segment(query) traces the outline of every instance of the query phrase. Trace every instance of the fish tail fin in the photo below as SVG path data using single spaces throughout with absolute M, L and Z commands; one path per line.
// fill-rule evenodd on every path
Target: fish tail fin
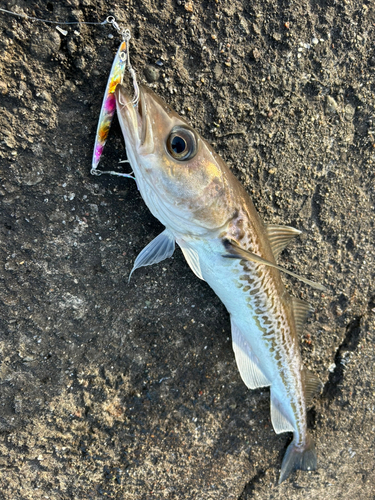
M 291 473 L 296 470 L 315 470 L 317 466 L 317 458 L 313 439 L 308 435 L 304 447 L 298 446 L 297 447 L 295 439 L 289 445 L 282 461 L 281 471 L 278 484 L 286 480 Z

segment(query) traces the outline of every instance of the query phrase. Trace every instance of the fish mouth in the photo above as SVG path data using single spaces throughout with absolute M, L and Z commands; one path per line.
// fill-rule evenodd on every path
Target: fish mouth
M 123 85 L 119 84 L 115 91 L 118 115 L 121 127 L 125 138 L 126 144 L 130 143 L 138 149 L 143 148 L 152 141 L 152 130 L 149 123 L 149 117 L 147 111 L 147 107 L 145 94 L 147 93 L 143 85 L 139 85 L 139 99 L 137 103 L 134 103 L 133 99 L 129 93 Z

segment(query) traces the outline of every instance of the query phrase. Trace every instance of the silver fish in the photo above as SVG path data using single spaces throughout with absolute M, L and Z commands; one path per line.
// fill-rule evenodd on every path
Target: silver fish
M 293 440 L 288 447 L 282 463 L 279 483 L 285 480 L 294 469 L 316 470 L 317 460 L 313 441 L 307 429 L 306 411 L 314 394 L 320 389 L 321 384 L 317 377 L 303 368 L 298 342 L 298 332 L 310 309 L 310 305 L 288 294 L 281 279 L 280 271 L 289 272 L 276 265 L 277 257 L 290 240 L 301 232 L 288 226 L 264 225 L 248 195 L 222 159 L 214 152 L 210 145 L 159 97 L 144 86 L 140 86 L 140 101 L 135 107 L 123 85 L 118 85 L 116 92 L 117 111 L 126 146 L 128 159 L 134 172 L 139 190 L 150 211 L 165 226 L 165 230 L 142 250 L 135 261 L 133 269 L 157 263 L 171 256 L 177 243 L 194 273 L 209 284 L 225 305 L 230 314 L 233 346 L 238 369 L 245 384 L 251 389 L 269 386 L 271 398 L 271 420 L 276 433 L 293 432 Z M 321 290 L 325 287 L 301 278 Z

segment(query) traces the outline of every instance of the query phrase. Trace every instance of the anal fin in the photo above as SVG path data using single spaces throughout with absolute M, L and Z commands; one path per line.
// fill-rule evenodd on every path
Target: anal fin
M 253 389 L 266 386 L 270 386 L 270 382 L 261 369 L 258 359 L 252 351 L 250 345 L 231 317 L 232 343 L 236 361 L 242 380 L 248 388 Z
M 274 429 L 277 434 L 285 432 L 292 432 L 295 430 L 293 425 L 290 421 L 286 416 L 282 408 L 282 404 L 275 394 L 271 386 L 271 418 L 272 424 Z

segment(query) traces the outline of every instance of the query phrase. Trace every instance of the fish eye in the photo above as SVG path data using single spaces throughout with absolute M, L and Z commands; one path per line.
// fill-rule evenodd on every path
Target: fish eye
M 179 126 L 175 126 L 172 130 L 168 138 L 166 143 L 168 152 L 174 159 L 184 161 L 192 158 L 196 155 L 197 151 L 197 139 L 195 133 L 190 129 L 185 127 Z

